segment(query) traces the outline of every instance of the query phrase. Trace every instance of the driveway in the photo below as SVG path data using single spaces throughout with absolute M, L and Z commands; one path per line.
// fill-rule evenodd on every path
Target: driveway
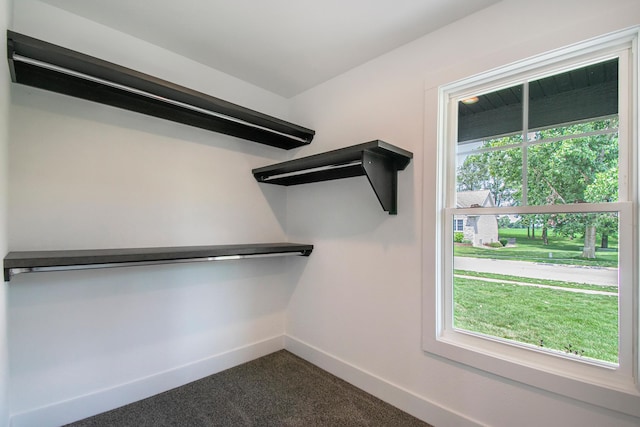
M 538 263 L 519 261 L 486 259 L 463 257 L 454 257 L 454 269 L 509 275 L 521 277 L 555 280 L 583 283 L 598 285 L 618 285 L 618 268 L 572 266 L 555 264 Z

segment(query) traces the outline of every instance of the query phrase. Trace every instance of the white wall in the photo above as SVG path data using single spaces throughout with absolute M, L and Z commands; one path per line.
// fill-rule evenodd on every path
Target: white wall
M 636 0 L 585 1 L 509 0 L 387 54 L 289 101 L 156 47 L 32 0 L 15 1 L 14 29 L 284 118 L 291 107 L 289 119 L 319 131 L 312 145 L 293 153 L 47 92 L 11 85 L 8 244 L 10 250 L 238 243 L 288 239 L 314 243 L 317 248 L 309 259 L 240 261 L 223 264 L 180 265 L 16 276 L 7 287 L 12 425 L 55 425 L 130 401 L 280 347 L 285 325 L 291 347 L 332 368 L 343 367 L 343 376 L 358 379 L 372 392 L 397 398 L 394 403 L 437 425 L 485 424 L 498 426 L 559 425 L 636 425 L 640 421 L 503 380 L 429 356 L 421 351 L 421 280 L 432 285 L 433 249 L 422 252 L 422 241 L 435 239 L 430 200 L 435 200 L 435 89 L 438 85 L 596 35 L 640 23 L 640 3 Z M 281 189 L 257 185 L 249 172 L 255 166 L 381 138 L 415 153 L 411 165 L 399 175 L 399 215 L 384 214 L 364 177 Z
M 126 111 L 14 84 L 11 88 L 8 247 L 13 250 L 198 245 L 286 241 L 286 192 L 283 188 L 261 186 L 254 180 L 250 169 L 289 158 L 290 152 Z M 303 266 L 307 258 L 269 259 L 86 271 L 17 275 L 8 286 L 8 311 L 11 382 L 10 405 L 13 425 L 57 425 L 143 397 L 283 347 L 284 315 L 291 291 L 286 265 Z M 287 100 L 147 43 L 33 0 L 15 3 L 13 30 L 127 66 L 284 119 L 288 110 Z
M 427 289 L 434 287 L 435 248 L 428 243 L 422 251 L 422 240 L 435 241 L 435 209 L 437 86 L 610 31 L 640 24 L 640 2 L 628 0 L 596 1 L 562 0 L 521 1 L 507 0 L 359 67 L 292 99 L 292 119 L 306 122 L 318 132 L 313 144 L 302 151 L 308 154 L 379 138 L 413 152 L 415 157 L 407 170 L 399 173 L 399 214 L 395 217 L 384 214 L 364 177 L 289 188 L 287 232 L 292 240 L 312 240 L 317 247 L 299 278 L 287 313 L 287 332 L 292 348 L 345 377 L 437 425 L 459 425 L 467 422 L 498 426 L 614 426 L 637 426 L 640 420 L 567 399 L 470 369 L 424 353 L 421 349 L 421 292 L 424 279 Z
M 0 254 L 5 254 L 7 247 L 7 204 L 8 200 L 7 191 L 8 138 L 10 94 L 9 90 L 10 82 L 8 67 L 0 65 Z M 0 426 L 9 426 L 9 412 L 7 394 L 9 376 L 7 330 L 7 288 L 4 283 L 0 291 Z M 10 0 L 0 0 L 0 31 L 4 32 L 9 26 L 11 13 L 10 12 Z

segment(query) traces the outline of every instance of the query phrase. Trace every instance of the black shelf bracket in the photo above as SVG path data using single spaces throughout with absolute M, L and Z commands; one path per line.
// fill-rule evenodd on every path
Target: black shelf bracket
M 384 210 L 393 215 L 397 214 L 397 171 L 405 169 L 414 155 L 410 152 L 379 140 L 369 142 L 289 161 L 255 169 L 251 171 L 258 182 L 287 186 L 359 176 L 366 176 Z
M 11 78 L 14 82 L 137 112 L 156 117 L 284 149 L 290 149 L 310 144 L 314 136 L 314 131 L 250 109 L 96 58 L 11 31 L 7 31 L 7 52 Z
M 163 264 L 210 261 L 218 261 L 251 258 L 289 256 L 309 256 L 313 250 L 313 245 L 293 243 L 260 243 L 252 244 L 205 246 L 105 249 L 79 250 L 29 251 L 21 251 L 9 252 L 4 259 L 4 279 L 7 283 L 15 274 L 34 272 L 59 271 Z

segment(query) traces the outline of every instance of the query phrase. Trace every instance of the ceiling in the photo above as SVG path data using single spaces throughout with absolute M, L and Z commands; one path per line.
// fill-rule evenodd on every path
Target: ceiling
M 387 52 L 499 1 L 495 0 L 186 0 L 42 0 L 43 2 L 115 29 L 169 50 L 285 97 L 291 97 Z

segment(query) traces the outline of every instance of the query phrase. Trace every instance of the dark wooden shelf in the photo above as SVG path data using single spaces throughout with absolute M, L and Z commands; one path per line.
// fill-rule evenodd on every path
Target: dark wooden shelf
M 313 249 L 313 245 L 293 243 L 262 243 L 256 244 L 173 247 L 75 250 L 33 251 L 21 251 L 9 252 L 4 259 L 4 280 L 9 281 L 15 274 L 30 272 L 70 270 L 115 267 L 206 261 L 215 261 L 246 258 L 265 257 L 292 255 L 309 256 Z
M 290 149 L 310 144 L 315 131 L 285 121 L 127 68 L 11 31 L 7 31 L 7 54 L 12 81 L 18 83 L 101 103 L 225 134 L 284 149 Z
M 414 155 L 410 152 L 379 140 L 369 142 L 272 165 L 255 169 L 251 171 L 258 182 L 287 186 L 366 175 L 384 210 L 392 214 L 397 214 L 397 171 L 405 169 Z

